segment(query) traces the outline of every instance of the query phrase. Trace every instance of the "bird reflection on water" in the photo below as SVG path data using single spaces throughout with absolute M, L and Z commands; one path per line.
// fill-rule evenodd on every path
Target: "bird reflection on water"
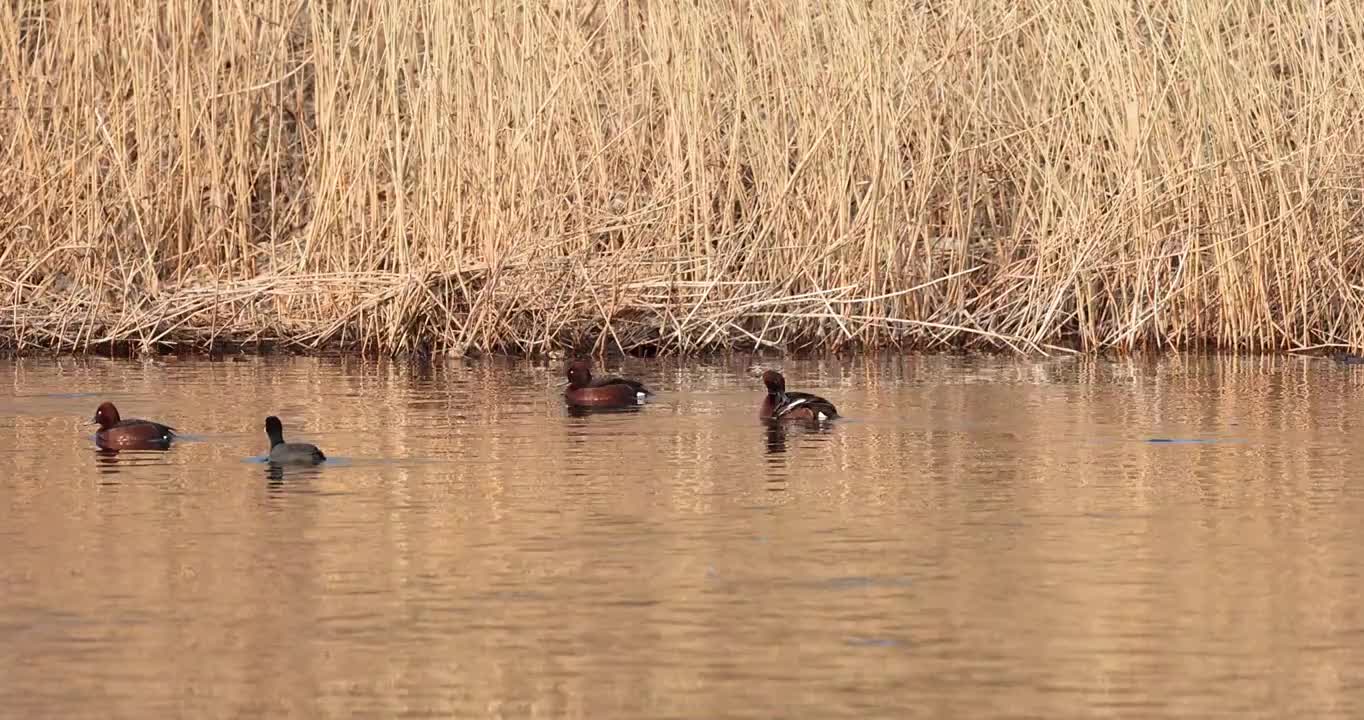
M 105 475 L 114 475 L 131 468 L 153 466 L 161 466 L 170 465 L 168 453 L 158 450 L 139 450 L 97 449 L 94 452 L 98 472 Z
M 303 466 L 288 466 L 267 461 L 264 463 L 267 486 L 271 494 L 300 491 L 306 488 L 313 492 L 310 485 L 304 485 L 302 481 L 308 481 L 320 477 L 323 471 L 323 465 Z

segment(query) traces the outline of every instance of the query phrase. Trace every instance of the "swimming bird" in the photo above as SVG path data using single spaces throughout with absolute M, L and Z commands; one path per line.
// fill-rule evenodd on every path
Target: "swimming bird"
M 643 404 L 645 398 L 653 394 L 642 383 L 632 380 L 613 377 L 592 378 L 590 362 L 583 360 L 579 360 L 570 364 L 567 369 L 568 386 L 564 394 L 566 401 L 573 405 L 596 407 L 620 407 Z
M 326 458 L 322 451 L 314 445 L 306 443 L 286 443 L 283 438 L 282 424 L 278 417 L 270 416 L 265 419 L 265 429 L 271 443 L 268 457 L 270 462 L 276 464 L 299 464 L 314 465 L 323 462 Z
M 118 410 L 112 402 L 104 402 L 98 406 L 92 422 L 101 428 L 96 432 L 95 438 L 97 446 L 102 449 L 168 449 L 176 436 L 174 428 L 160 423 L 135 418 L 121 419 Z
M 807 393 L 786 391 L 784 375 L 771 369 L 763 371 L 761 376 L 768 393 L 760 406 L 760 417 L 767 419 L 828 421 L 839 417 L 836 407 L 825 398 Z

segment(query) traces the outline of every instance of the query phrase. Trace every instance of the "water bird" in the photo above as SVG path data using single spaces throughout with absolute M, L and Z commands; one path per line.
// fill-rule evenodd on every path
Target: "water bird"
M 825 398 L 807 393 L 786 391 L 784 375 L 774 370 L 766 369 L 761 372 L 761 377 L 768 392 L 760 407 L 759 416 L 766 419 L 822 421 L 832 420 L 839 417 L 836 407 Z
M 645 398 L 653 394 L 642 384 L 633 380 L 612 377 L 592 378 L 590 362 L 583 360 L 576 360 L 567 367 L 568 386 L 564 394 L 566 401 L 572 405 L 598 407 L 620 407 L 643 404 Z
M 1345 352 L 1332 353 L 1331 358 L 1338 363 L 1347 365 L 1364 364 L 1364 357 L 1353 353 Z
M 306 443 L 286 443 L 283 438 L 282 422 L 275 416 L 268 416 L 265 421 L 265 429 L 271 443 L 268 459 L 271 464 L 291 464 L 316 465 L 327 459 L 321 450 L 314 445 Z
M 95 438 L 97 446 L 102 449 L 168 449 L 176 435 L 174 428 L 160 423 L 135 418 L 121 419 L 118 410 L 112 402 L 105 402 L 99 405 L 92 421 L 101 428 L 96 432 Z

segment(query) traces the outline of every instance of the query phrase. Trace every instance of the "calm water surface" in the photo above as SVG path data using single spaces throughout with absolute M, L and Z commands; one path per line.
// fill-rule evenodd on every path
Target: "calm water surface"
M 334 359 L 140 362 L 82 359 L 0 361 L 0 707 L 11 717 L 299 716 L 581 718 L 1359 717 L 1364 714 L 1364 477 L 1364 370 L 1293 358 L 1187 358 L 1127 361 L 902 358 L 782 362 L 792 389 L 816 389 L 850 417 L 828 432 L 772 432 L 755 418 L 761 385 L 743 372 L 751 360 L 607 363 L 656 387 L 658 399 L 640 412 L 573 417 L 559 399 L 560 364 L 484 360 L 433 367 Z M 171 452 L 96 454 L 88 420 L 104 398 L 128 415 L 169 422 L 187 436 Z M 265 415 L 281 415 L 289 439 L 316 442 L 335 460 L 316 470 L 276 472 L 263 464 Z

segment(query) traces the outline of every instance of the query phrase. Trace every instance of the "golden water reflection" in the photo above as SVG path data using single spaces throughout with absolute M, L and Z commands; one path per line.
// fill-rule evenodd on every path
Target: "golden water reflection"
M 0 648 L 0 700 L 11 713 L 41 717 L 315 715 L 506 717 L 1360 717 L 1364 669 L 1359 418 L 1364 370 L 1299 358 L 1174 358 L 1126 361 L 918 357 L 784 362 L 790 387 L 825 394 L 849 417 L 831 429 L 771 428 L 754 418 L 761 390 L 744 371 L 753 359 L 609 362 L 659 391 L 641 412 L 572 414 L 558 400 L 559 365 L 493 360 L 426 367 L 345 359 L 160 360 L 40 359 L 0 362 Z M 130 414 L 173 424 L 187 436 L 169 452 L 98 454 L 84 422 L 104 398 Z M 284 418 L 291 439 L 317 443 L 334 461 L 317 468 L 275 468 L 263 462 L 265 415 Z

